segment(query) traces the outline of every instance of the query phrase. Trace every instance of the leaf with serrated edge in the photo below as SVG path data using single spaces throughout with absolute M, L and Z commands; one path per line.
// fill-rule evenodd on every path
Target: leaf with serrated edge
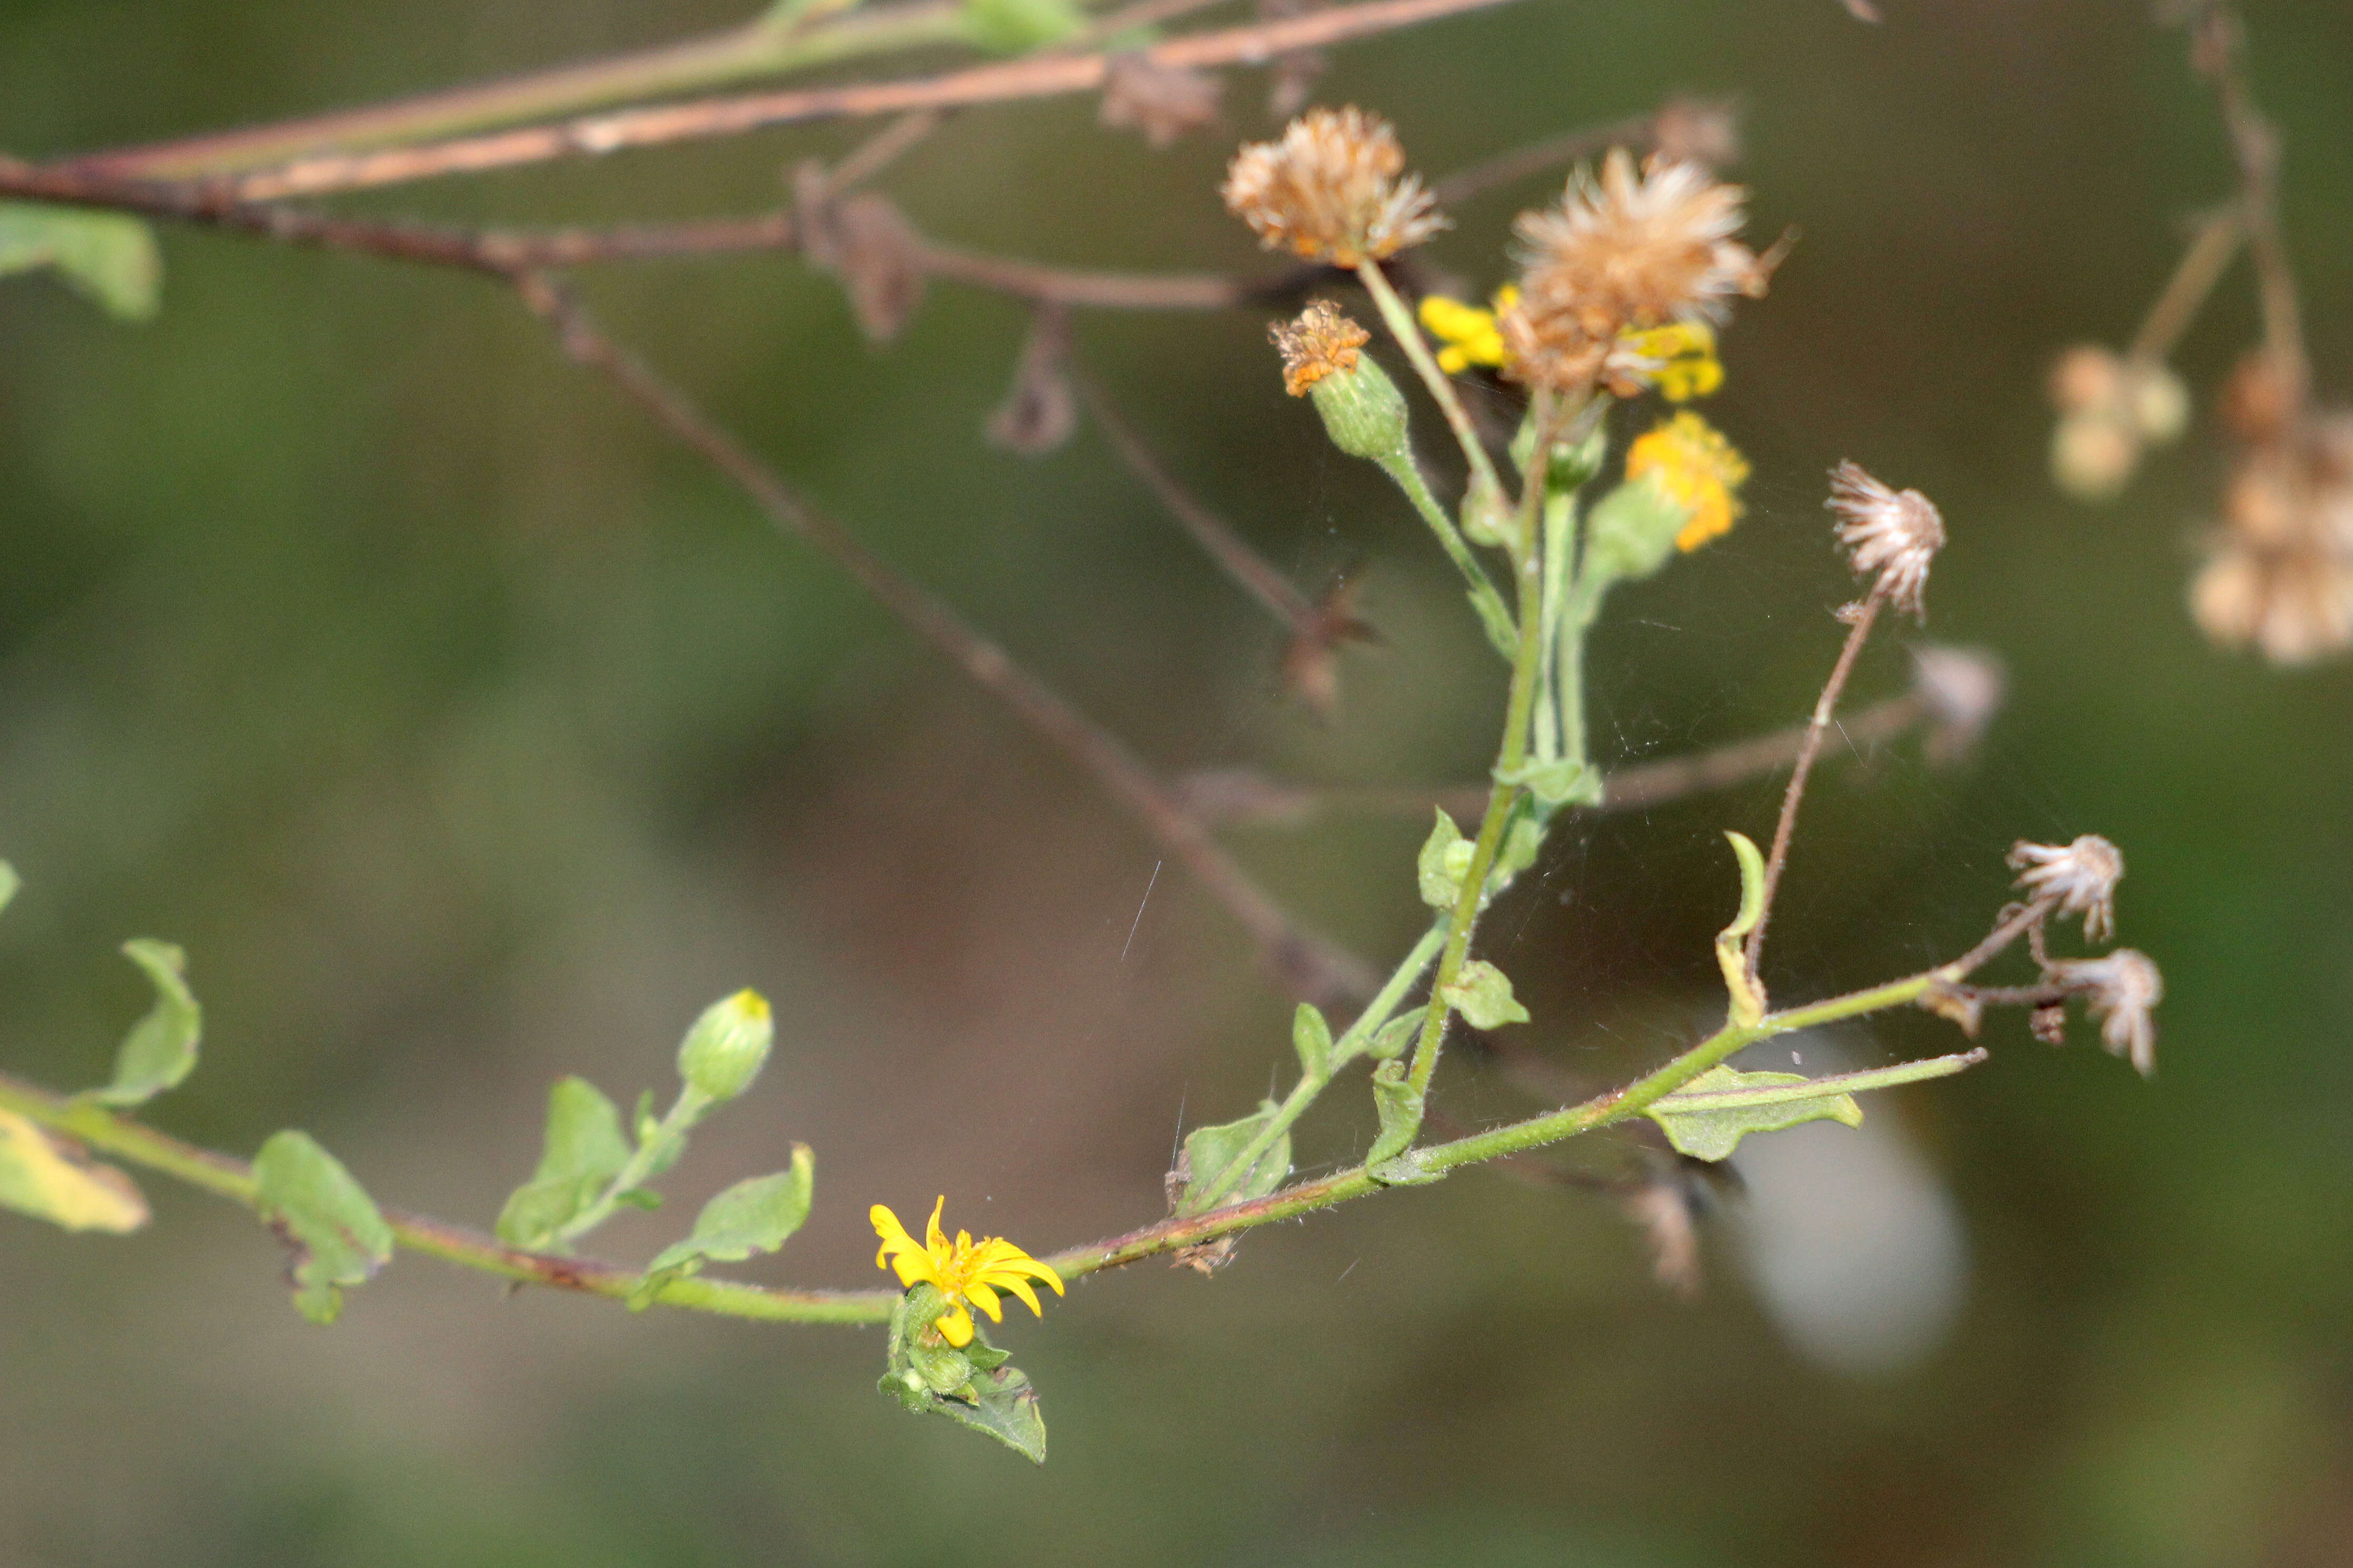
M 332 1323 L 342 1307 L 342 1288 L 364 1283 L 392 1257 L 394 1239 L 390 1228 L 368 1194 L 338 1161 L 305 1133 L 290 1130 L 272 1135 L 254 1161 L 259 1216 L 280 1235 L 292 1254 L 290 1268 L 296 1308 L 313 1323 Z
M 694 1259 L 732 1262 L 778 1250 L 807 1219 L 813 1197 L 813 1156 L 807 1145 L 796 1143 L 788 1171 L 741 1181 L 718 1194 L 704 1205 L 689 1237 L 662 1251 L 650 1265 L 651 1271 L 673 1268 Z
M 202 1024 L 201 1008 L 185 981 L 185 955 L 181 947 L 151 939 L 135 939 L 123 944 L 122 952 L 146 973 L 157 994 L 153 1007 L 127 1034 L 119 1049 L 112 1080 L 90 1097 L 104 1105 L 135 1107 L 182 1082 L 196 1067 Z
M 566 1077 L 551 1087 L 541 1159 L 531 1181 L 511 1194 L 497 1222 L 496 1234 L 509 1246 L 542 1250 L 554 1242 L 558 1231 L 602 1192 L 627 1163 L 630 1151 L 617 1106 L 595 1086 L 577 1077 Z
M 1329 1024 L 1320 1010 L 1308 1003 L 1301 1002 L 1294 1012 L 1293 1039 L 1304 1076 L 1318 1079 L 1329 1079 L 1333 1070 L 1333 1037 Z
M 1462 965 L 1456 977 L 1441 993 L 1445 1000 L 1476 1029 L 1493 1029 L 1507 1024 L 1529 1022 L 1530 1015 L 1515 998 L 1508 977 L 1490 963 L 1473 960 Z
M 1379 1164 L 1405 1152 L 1418 1132 L 1424 1114 L 1424 1096 L 1407 1080 L 1407 1062 L 1401 1057 L 1383 1062 L 1370 1077 L 1379 1129 L 1366 1159 L 1367 1166 Z
M 0 1205 L 57 1225 L 69 1231 L 92 1230 L 123 1233 L 138 1230 L 149 1217 L 148 1206 L 132 1181 L 119 1170 L 81 1158 L 79 1147 L 52 1137 L 36 1123 L 6 1110 L 0 1110 Z
M 1775 1072 L 1743 1072 L 1721 1065 L 1700 1075 L 1683 1089 L 1653 1103 L 1644 1111 L 1660 1125 L 1675 1149 L 1685 1155 L 1714 1162 L 1729 1157 L 1746 1134 L 1782 1130 L 1809 1121 L 1829 1120 L 1852 1127 L 1860 1126 L 1863 1113 L 1852 1094 L 1828 1089 L 1816 1097 L 1744 1104 L 1729 1098 L 1741 1092 L 1808 1084 L 1803 1075 Z
M 1181 1215 L 1200 1212 L 1203 1195 L 1213 1188 L 1220 1176 L 1236 1162 L 1275 1114 L 1276 1108 L 1270 1100 L 1255 1114 L 1229 1123 L 1199 1128 L 1186 1138 L 1184 1151 L 1190 1177 L 1176 1210 Z M 1216 1201 L 1221 1205 L 1248 1201 L 1274 1192 L 1290 1172 L 1291 1143 L 1287 1131 L 1273 1142 L 1250 1169 L 1226 1186 Z
M 976 1373 L 971 1384 L 977 1397 L 969 1401 L 941 1397 L 934 1399 L 931 1411 L 992 1437 L 1042 1466 L 1046 1456 L 1046 1430 L 1036 1391 L 1024 1373 L 1016 1367 L 1003 1364 L 991 1372 Z
M 1465 850 L 1473 847 L 1443 809 L 1437 809 L 1433 827 L 1418 855 L 1417 867 L 1419 894 L 1424 903 L 1437 910 L 1451 910 L 1458 900 L 1468 858 Z
M 53 267 L 75 289 L 94 300 L 118 320 L 139 321 L 153 317 L 160 302 L 161 257 L 147 224 L 128 216 L 37 204 L 0 202 L 0 276 Z

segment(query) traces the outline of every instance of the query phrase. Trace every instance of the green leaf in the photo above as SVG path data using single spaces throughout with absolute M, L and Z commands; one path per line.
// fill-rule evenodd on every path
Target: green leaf
M 57 1225 L 71 1232 L 94 1229 L 123 1234 L 142 1227 L 149 1217 L 148 1207 L 134 1184 L 120 1170 L 86 1160 L 78 1146 L 51 1135 L 30 1120 L 0 1110 L 0 1205 Z
M 290 1250 L 294 1305 L 312 1323 L 332 1324 L 342 1309 L 342 1288 L 364 1283 L 392 1258 L 392 1231 L 367 1194 L 339 1162 L 305 1133 L 290 1130 L 272 1135 L 254 1160 L 258 1213 Z
M 1474 843 L 1463 837 L 1454 822 L 1442 809 L 1437 809 L 1433 828 L 1418 855 L 1419 894 L 1426 904 L 1436 910 L 1451 910 L 1455 906 L 1475 850 Z
M 161 256 L 147 224 L 128 216 L 37 204 L 0 202 L 0 276 L 52 267 L 69 283 L 120 321 L 142 321 L 153 317 L 160 304 Z
M 496 1236 L 509 1246 L 541 1251 L 556 1243 L 561 1229 L 597 1197 L 627 1163 L 631 1151 L 616 1105 L 592 1084 L 578 1077 L 566 1077 L 551 1088 L 541 1160 L 532 1180 L 510 1194 L 496 1225 Z
M 119 1050 L 111 1083 L 90 1096 L 100 1103 L 122 1107 L 137 1106 L 183 1081 L 196 1066 L 201 1029 L 201 1008 L 185 982 L 185 953 L 178 946 L 148 939 L 136 939 L 123 944 L 122 952 L 146 972 L 157 993 L 155 1005 L 127 1034 Z
M 658 1298 L 662 1288 L 673 1279 L 697 1274 L 707 1261 L 733 1262 L 777 1250 L 807 1221 L 813 1197 L 813 1154 L 807 1144 L 795 1143 L 788 1170 L 737 1183 L 712 1197 L 702 1210 L 689 1237 L 659 1253 L 628 1301 L 632 1310 L 642 1310 Z
M 993 1347 L 976 1323 L 974 1338 L 959 1350 L 923 1341 L 925 1332 L 948 1306 L 948 1299 L 930 1284 L 919 1284 L 902 1296 L 892 1313 L 885 1373 L 877 1386 L 912 1413 L 942 1416 L 990 1436 L 1042 1465 L 1045 1455 L 1045 1428 L 1035 1391 L 1021 1370 L 1007 1364 L 1008 1353 Z
M 992 1371 L 976 1373 L 969 1387 L 974 1391 L 971 1398 L 934 1397 L 930 1411 L 991 1437 L 1042 1466 L 1046 1457 L 1046 1430 L 1036 1391 L 1021 1369 L 1002 1364 Z
M 1082 12 L 1070 0 L 965 0 L 960 19 L 965 37 L 978 48 L 997 54 L 1018 54 L 1060 41 L 1080 28 L 1085 23 Z
M 1475 1028 L 1493 1029 L 1507 1024 L 1530 1022 L 1529 1012 L 1515 999 L 1509 978 L 1489 962 L 1473 960 L 1463 964 L 1453 981 L 1442 989 L 1440 995 Z
M 1405 1152 L 1417 1134 L 1424 1114 L 1424 1096 L 1407 1080 L 1407 1062 L 1401 1058 L 1383 1062 L 1372 1074 L 1371 1083 L 1379 1128 L 1366 1162 L 1368 1167 L 1387 1163 Z
M 1729 995 L 1732 1020 L 1745 1026 L 1757 1024 L 1765 1016 L 1766 999 L 1749 974 L 1742 941 L 1759 922 L 1764 913 L 1766 869 L 1763 857 L 1753 841 L 1738 832 L 1726 831 L 1725 836 L 1735 851 L 1742 880 L 1741 902 L 1734 921 L 1718 933 L 1714 947 Z
M 1693 509 L 1669 493 L 1656 472 L 1614 489 L 1594 504 L 1588 512 L 1583 572 L 1599 586 L 1612 581 L 1646 578 L 1660 570 L 1674 553 L 1676 537 L 1691 520 Z
M 21 879 L 11 863 L 0 859 L 0 910 L 4 910 L 13 900 L 21 888 Z
M 1328 1022 L 1318 1008 L 1303 1001 L 1295 1009 L 1292 1038 L 1304 1076 L 1311 1079 L 1328 1080 L 1334 1069 L 1333 1056 L 1334 1040 Z
M 1694 1079 L 1686 1087 L 1654 1102 L 1645 1110 L 1662 1129 L 1677 1152 L 1702 1160 L 1720 1161 L 1731 1155 L 1745 1134 L 1777 1131 L 1813 1121 L 1831 1120 L 1851 1127 L 1860 1126 L 1863 1115 L 1853 1096 L 1792 1073 L 1743 1072 L 1720 1065 Z
M 1424 1026 L 1428 1009 L 1423 1006 L 1414 1008 L 1390 1020 L 1375 1032 L 1364 1048 L 1364 1054 L 1378 1062 L 1401 1058 L 1413 1044 Z
M 1550 761 L 1528 760 L 1511 769 L 1496 768 L 1493 775 L 1499 784 L 1525 786 L 1544 806 L 1556 808 L 1567 804 L 1595 805 L 1601 799 L 1600 774 L 1581 763 L 1563 758 Z
M 1183 1160 L 1187 1177 L 1176 1211 L 1180 1215 L 1198 1213 L 1208 1205 L 1208 1194 L 1215 1190 L 1219 1205 L 1244 1202 L 1273 1193 L 1289 1173 L 1292 1152 L 1288 1131 L 1276 1138 L 1248 1169 L 1220 1187 L 1220 1181 L 1276 1115 L 1277 1107 L 1269 1100 L 1255 1114 L 1232 1122 L 1198 1128 L 1185 1140 Z

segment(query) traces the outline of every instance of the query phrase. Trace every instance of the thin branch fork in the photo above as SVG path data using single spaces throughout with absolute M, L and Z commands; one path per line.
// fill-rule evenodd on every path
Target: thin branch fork
M 786 485 L 776 471 L 701 412 L 684 394 L 608 338 L 566 289 L 539 274 L 524 273 L 516 279 L 522 301 L 554 331 L 570 358 L 606 377 L 675 437 L 700 453 L 744 491 L 779 530 L 804 540 L 831 559 L 892 615 L 1010 708 L 1031 730 L 1084 767 L 1245 927 L 1271 973 L 1293 997 L 1333 1007 L 1371 994 L 1377 982 L 1362 961 L 1297 926 L 1275 900 L 1254 882 L 1156 773 L 1113 737 L 1021 668 L 1003 648 L 971 626 L 945 604 L 905 579 L 835 521 Z
M 933 76 L 899 80 L 714 98 L 579 118 L 557 123 L 372 152 L 320 154 L 269 170 L 216 177 L 226 195 L 246 202 L 317 195 L 684 142 L 728 137 L 791 124 L 1031 100 L 1101 90 L 1107 80 L 1111 51 L 1063 56 L 1039 55 Z M 1504 4 L 1512 0 L 1368 0 L 1308 15 L 1179 37 L 1139 52 L 1149 64 L 1168 68 L 1203 68 L 1260 63 L 1278 54 L 1330 45 Z

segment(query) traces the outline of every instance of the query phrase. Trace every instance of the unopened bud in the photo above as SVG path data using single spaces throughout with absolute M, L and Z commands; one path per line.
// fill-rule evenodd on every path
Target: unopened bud
M 1337 371 L 1316 381 L 1309 391 L 1333 444 L 1346 454 L 1380 462 L 1397 459 L 1408 450 L 1408 408 L 1400 393 L 1378 363 L 1360 355 L 1353 368 Z
M 1619 485 L 1595 504 L 1589 516 L 1586 570 L 1608 579 L 1641 579 L 1655 574 L 1674 552 L 1676 538 L 1692 518 L 1693 509 L 1669 493 L 1656 473 Z
M 711 1005 L 689 1030 L 679 1050 L 678 1068 L 681 1079 L 691 1089 L 714 1102 L 725 1102 L 742 1094 L 758 1075 L 773 1046 L 774 1026 L 770 1005 L 759 994 L 747 988 Z

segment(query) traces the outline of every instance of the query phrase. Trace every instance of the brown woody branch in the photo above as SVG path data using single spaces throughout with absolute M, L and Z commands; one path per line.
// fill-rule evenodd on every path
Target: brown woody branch
M 322 153 L 273 169 L 216 177 L 226 195 L 248 202 L 330 194 L 685 142 L 729 137 L 792 124 L 1015 101 L 1101 90 L 1108 78 L 1109 50 L 1078 55 L 1034 56 L 917 79 L 712 98 L 578 118 L 561 122 L 372 152 Z M 1369 0 L 1291 18 L 1187 36 L 1136 52 L 1151 66 L 1172 69 L 1255 64 L 1281 53 L 1346 41 L 1500 5 L 1511 0 Z M 83 161 L 84 169 L 122 171 L 101 156 Z

